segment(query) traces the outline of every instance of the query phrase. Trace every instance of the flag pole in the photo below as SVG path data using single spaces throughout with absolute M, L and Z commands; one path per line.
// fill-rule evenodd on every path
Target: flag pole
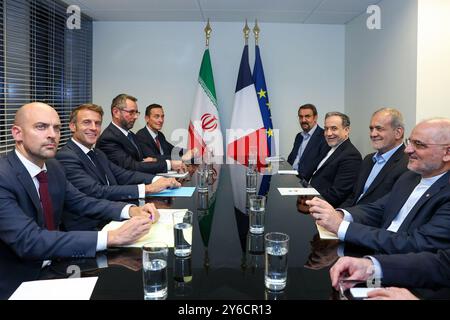
M 255 39 L 255 45 L 259 45 L 258 44 L 260 29 L 258 26 L 257 19 L 255 19 L 255 27 L 254 25 L 253 31 Z
M 206 39 L 206 46 L 208 49 L 209 45 L 209 41 L 211 34 L 212 30 L 210 26 L 209 19 L 208 17 L 206 28 L 205 26 L 204 30 Z
M 250 27 L 249 29 L 247 22 L 247 19 L 246 18 L 245 27 L 243 29 L 244 37 L 245 41 L 245 45 L 248 45 L 248 40 L 250 31 Z

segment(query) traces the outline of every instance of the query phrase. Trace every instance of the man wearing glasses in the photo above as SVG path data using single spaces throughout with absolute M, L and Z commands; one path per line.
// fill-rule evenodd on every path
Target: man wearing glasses
M 317 224 L 336 234 L 340 240 L 360 246 L 366 247 L 382 253 L 402 253 L 426 251 L 433 251 L 450 248 L 450 147 L 450 119 L 438 118 L 424 121 L 416 125 L 407 141 L 405 151 L 409 155 L 408 166 L 409 171 L 404 173 L 393 186 L 392 191 L 373 203 L 335 210 L 332 206 L 325 201 L 317 198 L 306 202 L 310 207 L 310 213 L 316 220 Z
M 154 174 L 167 171 L 172 169 L 177 170 L 181 168 L 182 163 L 173 163 L 169 160 L 158 159 L 151 157 L 144 157 L 142 151 L 138 145 L 135 134 L 131 131 L 137 118 L 139 117 L 140 113 L 138 110 L 136 98 L 127 94 L 120 94 L 113 99 L 111 106 L 112 122 L 102 133 L 97 143 L 96 147 L 103 151 L 112 162 L 126 169 L 150 173 Z

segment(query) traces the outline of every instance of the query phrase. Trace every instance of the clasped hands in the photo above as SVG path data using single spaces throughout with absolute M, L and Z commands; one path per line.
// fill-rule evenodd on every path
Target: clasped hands
M 317 224 L 329 231 L 337 234 L 340 225 L 343 219 L 343 215 L 337 211 L 326 201 L 315 196 L 312 200 L 307 200 L 306 203 L 309 207 L 309 211 L 311 215 L 316 221 Z

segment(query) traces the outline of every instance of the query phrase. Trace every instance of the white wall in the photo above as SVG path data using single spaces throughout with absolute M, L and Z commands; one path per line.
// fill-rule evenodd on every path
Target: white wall
M 417 71 L 418 75 L 417 88 L 417 111 L 416 113 L 417 121 L 436 116 L 441 116 L 450 118 L 450 25 L 450 1 L 446 0 L 419 0 L 418 11 L 418 64 Z
M 204 23 L 192 22 L 94 22 L 93 101 L 106 109 L 104 128 L 110 121 L 109 109 L 112 98 L 119 93 L 125 92 L 137 97 L 140 110 L 144 111 L 147 105 L 154 102 L 162 104 L 165 108 L 166 118 L 164 131 L 168 137 L 175 128 L 187 128 L 194 97 L 200 64 L 204 48 Z M 291 148 L 295 135 L 299 130 L 297 111 L 299 105 L 309 102 L 316 104 L 319 110 L 321 125 L 325 113 L 333 110 L 344 111 L 344 96 L 345 26 L 332 25 L 269 24 L 261 23 L 260 47 L 270 99 L 274 128 L 281 128 L 280 150 L 282 155 L 287 155 Z M 223 130 L 229 126 L 231 116 L 238 69 L 243 47 L 242 23 L 211 23 L 213 29 L 210 48 L 220 115 Z M 253 70 L 254 42 L 252 37 L 250 43 L 250 63 Z M 139 129 L 145 125 L 142 114 L 134 129 Z
M 415 124 L 416 120 L 416 90 L 417 68 L 417 0 L 385 0 L 379 3 L 381 10 L 381 30 L 369 30 L 366 26 L 366 21 L 369 15 L 364 13 L 346 25 L 346 71 L 345 94 L 345 109 L 352 121 L 352 141 L 359 149 L 363 155 L 373 151 L 370 145 L 368 130 L 371 114 L 380 107 L 394 107 L 401 111 L 405 119 L 407 135 Z

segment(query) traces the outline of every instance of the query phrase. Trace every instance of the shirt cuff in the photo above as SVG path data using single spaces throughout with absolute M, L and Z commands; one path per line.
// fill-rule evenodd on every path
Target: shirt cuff
M 383 274 L 381 265 L 377 259 L 371 256 L 365 256 L 365 258 L 369 258 L 372 261 L 374 270 L 373 275 L 374 278 L 377 279 L 381 279 L 383 278 Z
M 167 171 L 170 171 L 171 169 L 171 161 L 170 160 L 166 160 L 167 166 Z
M 145 198 L 145 184 L 139 184 L 138 186 L 137 184 L 138 190 L 139 199 L 140 198 Z
M 350 223 L 349 221 L 343 220 L 340 225 L 338 231 L 337 235 L 339 239 L 339 240 L 343 241 L 345 240 L 345 236 Z
M 129 210 L 130 207 L 135 205 L 129 204 L 127 204 L 122 210 L 120 215 L 121 219 L 130 219 Z
M 342 212 L 343 214 L 344 212 L 344 218 L 343 216 L 344 221 L 353 222 L 353 218 L 351 214 L 346 210 L 339 208 L 335 209 Z
M 102 251 L 107 249 L 107 245 L 108 233 L 107 231 L 99 231 L 98 234 L 96 250 L 98 253 L 98 251 Z

